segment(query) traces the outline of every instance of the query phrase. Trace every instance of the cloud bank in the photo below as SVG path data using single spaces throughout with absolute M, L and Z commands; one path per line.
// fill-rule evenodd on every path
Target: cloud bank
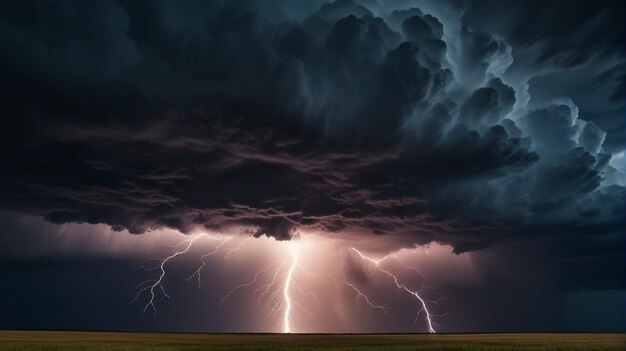
M 624 181 L 624 118 L 623 5 L 616 1 L 575 4 L 567 16 L 560 13 L 563 2 L 510 4 L 466 1 L 425 2 L 417 8 L 398 2 L 340 0 L 305 9 L 289 3 L 263 1 L 157 2 L 118 1 L 0 4 L 0 66 L 2 103 L 1 208 L 43 217 L 53 223 L 79 222 L 102 223 L 137 234 L 166 226 L 186 233 L 200 227 L 226 231 L 243 227 L 248 234 L 288 240 L 300 230 L 390 236 L 400 247 L 433 242 L 452 245 L 457 253 L 503 244 L 527 246 L 537 244 L 554 256 L 586 255 L 608 266 L 623 259 Z M 623 284 L 611 278 L 597 285 Z M 558 16 L 535 16 L 539 12 Z

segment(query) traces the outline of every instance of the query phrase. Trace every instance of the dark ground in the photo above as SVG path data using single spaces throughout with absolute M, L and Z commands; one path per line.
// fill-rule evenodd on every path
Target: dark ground
M 163 351 L 176 350 L 321 350 L 325 349 L 340 350 L 533 350 L 624 350 L 626 345 L 626 334 L 439 334 L 435 335 L 421 334 L 230 334 L 179 334 L 157 333 L 116 333 L 94 332 L 0 331 L 0 351 L 9 350 L 155 350 Z

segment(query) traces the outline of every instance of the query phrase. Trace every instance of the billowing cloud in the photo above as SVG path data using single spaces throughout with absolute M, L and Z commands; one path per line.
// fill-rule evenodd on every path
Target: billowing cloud
M 550 242 L 571 242 L 574 235 L 580 248 L 591 256 L 623 243 L 624 186 L 622 169 L 610 163 L 613 156 L 625 151 L 612 141 L 609 149 L 604 143 L 623 133 L 623 124 L 582 113 L 589 109 L 561 95 L 566 88 L 555 87 L 550 99 L 533 100 L 533 79 L 592 63 L 603 68 L 593 80 L 573 83 L 582 86 L 613 87 L 620 71 L 613 68 L 622 45 L 609 23 L 623 20 L 623 12 L 599 10 L 595 4 L 587 4 L 595 17 L 588 19 L 584 9 L 573 15 L 539 16 L 555 23 L 538 26 L 505 19 L 534 11 L 538 4 L 519 4 L 499 11 L 500 21 L 468 1 L 450 15 L 450 4 L 424 3 L 424 10 L 368 1 L 339 0 L 303 14 L 279 3 L 238 1 L 218 2 L 115 2 L 16 4 L 1 4 L 0 73 L 4 78 L 1 128 L 2 208 L 40 216 L 54 223 L 77 222 L 102 223 L 135 233 L 166 227 L 188 232 L 199 227 L 225 231 L 244 227 L 249 234 L 288 239 L 300 229 L 336 234 L 391 235 L 400 247 L 433 241 L 452 245 L 457 253 L 502 244 L 527 245 L 548 237 Z M 581 21 L 591 29 L 570 37 L 568 28 L 578 28 Z M 610 95 L 610 103 L 623 108 L 623 100 Z

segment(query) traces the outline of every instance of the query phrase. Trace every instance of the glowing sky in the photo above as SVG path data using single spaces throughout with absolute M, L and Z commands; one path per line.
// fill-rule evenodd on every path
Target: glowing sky
M 0 328 L 206 331 L 317 332 L 600 331 L 624 330 L 626 214 L 624 13 L 623 1 L 542 1 L 454 0 L 422 1 L 344 0 L 124 1 L 0 2 L 0 91 L 6 103 L 0 104 L 0 312 Z

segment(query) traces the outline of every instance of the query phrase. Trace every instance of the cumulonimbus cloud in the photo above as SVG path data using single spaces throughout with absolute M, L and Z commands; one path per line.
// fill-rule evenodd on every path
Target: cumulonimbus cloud
M 43 3 L 36 10 L 16 3 L 0 11 L 3 25 L 1 62 L 2 92 L 6 102 L 2 107 L 2 208 L 43 216 L 54 223 L 75 222 L 101 223 L 138 233 L 163 226 L 187 232 L 201 226 L 222 231 L 234 226 L 246 226 L 251 234 L 288 239 L 299 229 L 404 236 L 414 243 L 440 242 L 450 244 L 459 252 L 510 242 L 531 242 L 544 235 L 567 241 L 570 232 L 582 232 L 588 243 L 603 240 L 607 247 L 623 241 L 624 185 L 623 168 L 610 159 L 621 150 L 602 146 L 614 134 L 581 114 L 573 100 L 555 99 L 537 106 L 524 88 L 535 74 L 565 70 L 592 60 L 608 66 L 615 61 L 614 42 L 582 39 L 588 50 L 562 44 L 538 54 L 521 32 L 506 30 L 469 1 L 454 28 L 445 4 L 425 4 L 433 13 L 415 8 L 392 8 L 390 4 L 339 0 L 307 15 L 267 10 L 265 2 L 209 2 L 186 6 L 172 2 L 147 2 L 138 9 L 135 2 L 111 2 L 82 4 L 89 11 L 71 12 L 69 3 Z M 533 33 L 544 42 L 562 42 L 561 33 Z M 593 83 L 613 86 L 614 80 L 600 77 Z M 610 23 L 595 23 L 605 29 Z

